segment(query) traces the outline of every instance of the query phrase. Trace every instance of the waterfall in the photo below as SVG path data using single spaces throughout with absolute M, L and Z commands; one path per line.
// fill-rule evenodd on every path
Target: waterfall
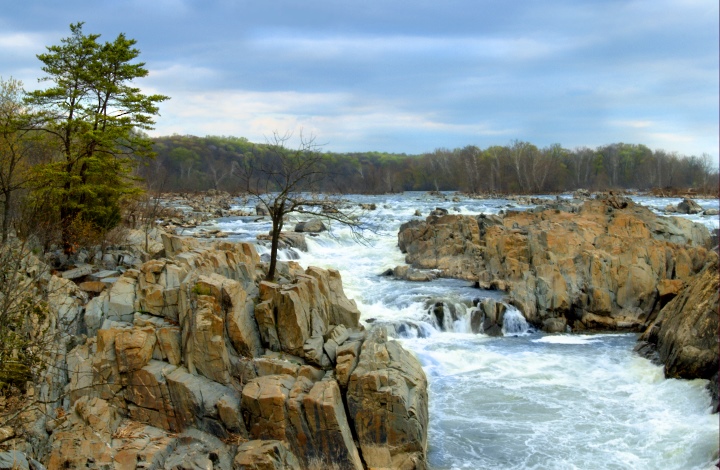
M 530 332 L 530 327 L 523 315 L 518 309 L 512 306 L 507 306 L 503 319 L 503 326 L 502 331 L 504 336 L 514 336 L 526 334 Z

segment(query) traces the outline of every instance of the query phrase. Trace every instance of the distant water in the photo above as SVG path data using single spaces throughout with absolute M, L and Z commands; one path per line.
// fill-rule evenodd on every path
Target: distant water
M 304 266 L 313 265 L 338 269 L 342 275 L 346 294 L 357 301 L 364 322 L 386 325 L 421 361 L 429 379 L 430 417 L 428 459 L 433 469 L 711 469 L 718 458 L 719 417 L 710 413 L 710 400 L 705 381 L 664 380 L 661 368 L 631 352 L 637 337 L 632 334 L 602 335 L 548 335 L 530 330 L 513 308 L 506 313 L 504 338 L 470 334 L 468 312 L 475 298 L 492 297 L 500 301 L 499 293 L 473 289 L 467 282 L 443 279 L 427 283 L 410 283 L 378 275 L 405 262 L 396 245 L 399 225 L 413 218 L 417 209 L 425 216 L 438 206 L 460 214 L 495 214 L 502 210 L 527 208 L 506 200 L 441 199 L 418 192 L 398 195 L 348 197 L 351 203 L 376 203 L 377 209 L 366 213 L 363 219 L 374 232 L 367 232 L 365 244 L 356 243 L 347 227 L 333 227 L 332 233 L 308 238 L 309 253 L 291 251 L 280 254 L 286 259 L 296 259 Z M 231 233 L 234 239 L 253 240 L 258 233 L 268 233 L 270 223 L 249 218 L 230 218 L 217 221 L 217 228 Z M 447 326 L 442 332 L 428 310 L 439 301 L 458 318 Z M 677 200 L 638 197 L 633 199 L 658 211 Z M 718 228 L 718 217 L 690 216 L 711 228 Z M 718 207 L 718 200 L 697 200 L 703 208 Z M 242 207 L 251 211 L 255 204 L 248 200 Z M 258 246 L 259 253 L 267 253 L 267 247 Z

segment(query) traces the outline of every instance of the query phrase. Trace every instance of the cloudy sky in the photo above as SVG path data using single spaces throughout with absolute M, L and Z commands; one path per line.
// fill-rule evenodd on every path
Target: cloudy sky
M 262 143 L 273 131 L 302 130 L 333 151 L 378 151 L 420 153 L 442 147 L 506 145 L 516 138 L 542 147 L 557 142 L 568 148 L 621 142 L 637 143 L 686 155 L 707 153 L 718 159 L 719 69 L 718 0 L 496 0 L 303 0 L 224 1 L 214 0 L 22 0 L 5 3 L 0 11 L 0 76 L 22 79 L 27 89 L 37 88 L 42 73 L 36 55 L 69 34 L 69 23 L 85 21 L 84 33 L 102 33 L 102 39 L 111 40 L 121 31 L 137 41 L 151 75 L 137 83 L 144 91 L 166 94 L 173 98 L 162 105 L 154 134 L 235 135 Z

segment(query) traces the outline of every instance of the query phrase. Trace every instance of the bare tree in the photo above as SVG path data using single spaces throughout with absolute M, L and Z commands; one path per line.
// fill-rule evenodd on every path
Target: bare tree
M 6 80 L 0 79 L 0 195 L 3 199 L 2 222 L 0 228 L 2 243 L 7 242 L 11 222 L 16 193 L 27 186 L 31 178 L 29 170 L 29 162 L 32 152 L 37 146 L 32 144 L 38 139 L 33 127 L 31 112 L 30 114 L 22 101 L 24 93 L 21 82 L 12 78 Z
M 234 162 L 232 173 L 239 180 L 244 190 L 258 200 L 258 204 L 269 214 L 272 223 L 270 263 L 266 279 L 272 281 L 275 277 L 279 240 L 287 215 L 291 213 L 319 215 L 317 211 L 322 211 L 322 217 L 331 221 L 336 221 L 351 228 L 354 234 L 361 238 L 360 224 L 356 214 L 341 209 L 341 204 L 338 199 L 318 194 L 322 181 L 329 175 L 324 168 L 322 155 L 319 151 L 320 147 L 313 136 L 306 138 L 301 131 L 299 136 L 300 144 L 296 149 L 290 149 L 287 145 L 292 137 L 291 131 L 281 134 L 274 132 L 270 141 L 264 146 L 255 148 L 253 152 L 244 154 L 239 161 Z

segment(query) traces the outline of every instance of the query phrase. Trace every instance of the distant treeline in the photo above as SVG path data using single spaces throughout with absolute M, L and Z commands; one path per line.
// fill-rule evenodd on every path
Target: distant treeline
M 396 154 L 380 152 L 361 152 L 345 153 L 323 152 L 323 173 L 327 175 L 322 187 L 323 191 L 346 193 L 386 193 L 406 191 L 456 190 L 476 194 L 499 193 L 551 193 L 580 189 L 599 190 L 693 189 L 699 193 L 718 194 L 718 173 L 709 155 L 687 156 L 650 149 L 645 145 L 618 143 L 592 148 L 586 147 L 567 149 L 558 144 L 540 148 L 528 142 L 514 141 L 505 146 L 493 146 L 483 149 L 471 145 L 454 149 L 438 148 L 432 152 L 419 155 Z M 236 174 L 245 159 L 251 156 L 256 159 L 270 153 L 268 144 L 255 144 L 242 137 L 211 136 L 203 137 L 173 135 L 152 139 L 157 158 L 139 169 L 140 175 L 146 179 L 154 189 L 166 191 L 198 191 L 210 189 L 241 191 Z

